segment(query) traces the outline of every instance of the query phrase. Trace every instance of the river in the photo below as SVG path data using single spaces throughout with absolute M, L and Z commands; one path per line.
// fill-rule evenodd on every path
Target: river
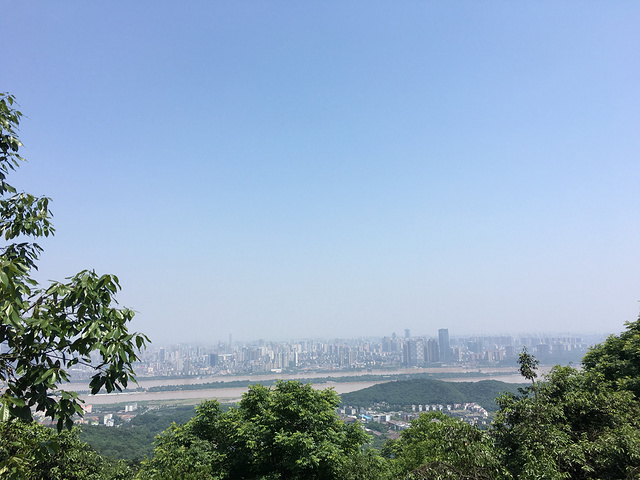
M 371 381 L 330 382 L 326 381 L 312 385 L 317 389 L 323 389 L 331 387 L 339 394 L 360 390 L 381 383 L 393 380 L 392 376 L 424 373 L 439 374 L 438 379 L 451 382 L 476 381 L 491 379 L 511 383 L 526 383 L 525 379 L 519 375 L 516 368 L 510 367 L 483 368 L 457 367 L 419 368 L 409 368 L 390 370 L 378 370 L 354 372 L 304 372 L 296 374 L 277 374 L 228 376 L 213 376 L 197 378 L 157 379 L 146 380 L 142 378 L 138 380 L 139 386 L 145 389 L 152 387 L 174 385 L 191 385 L 215 382 L 248 381 L 255 383 L 279 379 L 288 380 L 336 377 L 352 377 L 370 375 L 390 375 L 389 380 Z M 163 402 L 175 400 L 175 402 L 196 404 L 205 399 L 216 399 L 222 402 L 235 402 L 247 391 L 247 387 L 225 387 L 209 389 L 182 390 L 159 392 L 134 392 L 88 395 L 80 395 L 85 402 L 96 405 L 145 401 L 158 401 Z M 65 385 L 66 390 L 87 390 L 87 383 L 73 383 Z M 539 375 L 547 374 L 551 367 L 540 367 Z M 448 379 L 445 374 L 453 374 Z M 469 373 L 469 378 L 463 375 Z

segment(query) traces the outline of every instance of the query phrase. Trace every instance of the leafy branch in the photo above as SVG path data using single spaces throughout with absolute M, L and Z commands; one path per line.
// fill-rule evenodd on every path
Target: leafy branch
M 21 192 L 7 182 L 7 176 L 24 160 L 18 153 L 21 146 L 17 133 L 22 113 L 14 108 L 15 98 L 7 94 L 0 94 L 0 234 L 7 243 L 0 248 L 0 343 L 3 351 L 0 355 L 0 380 L 5 388 L 0 398 L 0 418 L 11 416 L 30 419 L 32 410 L 42 411 L 48 416 L 58 420 L 58 430 L 72 425 L 71 415 L 82 413 L 81 402 L 76 393 L 59 389 L 59 384 L 69 381 L 71 366 L 82 365 L 95 370 L 90 383 L 91 393 L 120 391 L 135 379 L 132 363 L 138 361 L 138 353 L 150 341 L 144 334 L 128 332 L 128 324 L 135 314 L 131 309 L 117 307 L 115 296 L 121 287 L 118 278 L 112 275 L 99 275 L 93 270 L 84 270 L 62 282 L 54 282 L 42 288 L 32 276 L 42 249 L 33 239 L 54 235 L 55 230 L 51 222 L 50 199 Z

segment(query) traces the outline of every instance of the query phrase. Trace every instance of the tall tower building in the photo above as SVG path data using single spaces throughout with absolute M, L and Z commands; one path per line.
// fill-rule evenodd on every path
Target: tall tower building
M 439 361 L 439 346 L 438 342 L 434 339 L 428 339 L 425 345 L 425 351 L 424 358 L 426 362 L 430 363 L 434 363 Z
M 451 355 L 450 354 L 450 347 L 449 334 L 448 329 L 438 329 L 439 343 L 439 351 L 440 361 L 446 362 L 450 360 Z
M 403 354 L 403 362 L 408 366 L 423 366 L 425 361 L 424 356 L 424 344 L 422 339 L 417 339 L 415 340 L 410 340 L 404 343 Z
M 404 331 L 404 335 L 405 339 L 407 339 L 411 338 L 411 334 L 410 329 L 405 329 Z
M 208 362 L 211 367 L 217 366 L 218 362 L 218 355 L 216 354 L 210 353 L 212 354 L 208 354 Z

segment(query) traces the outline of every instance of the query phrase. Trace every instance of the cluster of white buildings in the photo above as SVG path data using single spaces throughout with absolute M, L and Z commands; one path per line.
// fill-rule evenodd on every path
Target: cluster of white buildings
M 387 426 L 392 430 L 400 431 L 410 427 L 410 421 L 417 418 L 424 413 L 433 412 L 440 412 L 449 415 L 459 417 L 472 424 L 485 423 L 489 415 L 486 409 L 476 403 L 463 403 L 461 404 L 437 404 L 411 405 L 410 409 L 390 412 L 380 412 L 375 410 L 350 406 L 340 408 L 336 411 L 347 421 L 354 421 L 358 420 L 366 425 L 368 422 L 376 422 Z

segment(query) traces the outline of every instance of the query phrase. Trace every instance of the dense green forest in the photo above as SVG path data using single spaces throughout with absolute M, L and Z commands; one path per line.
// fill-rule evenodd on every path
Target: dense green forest
M 502 392 L 510 392 L 515 394 L 522 385 L 513 384 L 492 380 L 484 380 L 476 382 L 448 382 L 426 378 L 416 378 L 418 379 L 394 381 L 380 384 L 361 390 L 343 394 L 341 400 L 342 405 L 367 407 L 377 404 L 386 404 L 390 410 L 407 408 L 412 405 L 425 404 L 477 403 L 489 411 L 495 411 L 499 408 L 496 399 Z

